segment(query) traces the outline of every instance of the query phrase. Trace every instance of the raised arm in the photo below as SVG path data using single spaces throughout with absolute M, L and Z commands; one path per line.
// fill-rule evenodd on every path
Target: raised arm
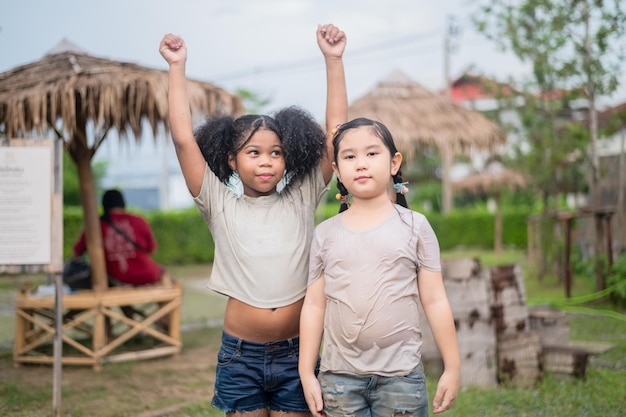
M 439 380 L 433 402 L 433 413 L 439 413 L 445 411 L 452 406 L 458 394 L 460 379 L 460 356 L 452 312 L 446 293 L 441 272 L 433 272 L 421 268 L 418 277 L 418 286 L 421 302 L 436 343 L 443 359 L 444 371 Z
M 194 136 L 188 97 L 185 70 L 187 55 L 187 50 L 183 39 L 179 36 L 171 34 L 166 34 L 160 44 L 160 52 L 169 65 L 169 89 L 168 93 L 169 113 L 169 120 L 172 137 L 179 163 L 188 188 L 194 198 L 200 192 L 205 170 L 206 164 Z
M 331 24 L 317 26 L 317 36 L 318 44 L 324 56 L 326 68 L 327 87 L 326 118 L 327 152 L 320 162 L 325 183 L 328 184 L 332 177 L 333 173 L 332 169 L 333 151 L 332 141 L 333 135 L 332 131 L 339 124 L 344 124 L 347 120 L 348 102 L 344 69 L 342 57 L 344 52 L 347 40 L 345 33 L 335 26 Z
M 326 301 L 324 291 L 324 275 L 308 287 L 301 312 L 300 321 L 300 341 L 299 360 L 298 364 L 299 368 L 299 373 L 306 401 L 313 416 L 318 417 L 322 416 L 323 405 L 321 388 L 315 374 L 315 370 L 319 353 L 323 332 L 324 320 Z

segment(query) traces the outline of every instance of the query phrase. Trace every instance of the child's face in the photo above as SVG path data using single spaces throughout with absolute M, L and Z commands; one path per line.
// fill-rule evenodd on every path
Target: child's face
M 389 150 L 380 138 L 374 134 L 370 128 L 362 127 L 346 131 L 339 145 L 336 163 L 332 164 L 337 176 L 354 198 L 363 199 L 370 199 L 383 196 L 387 199 L 387 187 L 391 177 L 397 173 L 402 160 L 401 154 L 397 153 L 392 157 Z
M 229 155 L 229 164 L 232 170 L 237 171 L 243 185 L 244 194 L 251 197 L 257 197 L 274 193 L 277 185 L 284 175 L 285 167 L 285 161 L 281 142 L 277 135 L 272 131 L 264 129 L 259 129 L 237 153 L 235 157 Z

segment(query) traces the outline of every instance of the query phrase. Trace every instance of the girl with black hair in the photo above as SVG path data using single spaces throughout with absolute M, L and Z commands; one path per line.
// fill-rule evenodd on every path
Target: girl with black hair
M 301 315 L 300 365 L 299 370 L 305 395 L 310 411 L 316 416 L 390 416 L 400 414 L 410 416 L 428 416 L 428 400 L 420 352 L 422 342 L 418 306 L 421 302 L 444 363 L 444 371 L 439 381 L 433 404 L 434 414 L 444 411 L 452 406 L 459 390 L 460 360 L 453 317 L 443 283 L 437 237 L 424 215 L 408 209 L 404 195 L 407 190 L 401 176 L 402 155 L 398 152 L 388 129 L 380 122 L 359 118 L 338 127 L 333 142 L 335 171 L 343 199 L 341 213 L 325 221 L 316 228 L 311 248 L 309 282 Z M 391 178 L 397 195 L 396 204 L 391 201 L 388 191 Z M 316 376 L 318 355 L 323 340 L 320 374 Z
M 166 34 L 160 44 L 160 52 L 169 64 L 169 85 L 170 125 L 178 159 L 187 185 L 199 210 L 210 228 L 215 244 L 215 256 L 208 288 L 228 296 L 223 328 L 222 345 L 219 351 L 213 405 L 229 415 L 253 412 L 259 417 L 309 416 L 297 369 L 300 312 L 306 288 L 310 242 L 313 234 L 315 209 L 327 190 L 332 174 L 332 135 L 329 128 L 345 121 L 347 116 L 347 98 L 342 58 L 346 42 L 345 34 L 333 24 L 317 27 L 317 42 L 325 58 L 327 83 L 326 134 L 308 113 L 296 107 L 284 108 L 272 117 L 264 115 L 247 115 L 236 118 L 226 116 L 210 119 L 193 133 L 186 88 L 185 69 L 187 50 L 182 37 Z

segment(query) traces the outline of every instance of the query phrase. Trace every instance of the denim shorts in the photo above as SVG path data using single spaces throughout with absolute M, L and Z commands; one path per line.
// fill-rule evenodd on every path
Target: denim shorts
M 247 412 L 262 409 L 289 412 L 305 412 L 309 410 L 305 400 L 298 372 L 299 337 L 264 343 L 252 342 L 240 339 L 223 332 L 222 337 L 222 345 L 218 354 L 214 395 L 212 405 L 225 413 L 234 412 Z
M 427 417 L 429 410 L 425 379 L 423 368 L 421 363 L 406 376 L 385 377 L 377 375 L 359 376 L 326 372 L 320 372 L 318 376 L 322 390 L 324 405 L 324 411 L 328 417 L 386 417 L 397 415 L 420 417 Z

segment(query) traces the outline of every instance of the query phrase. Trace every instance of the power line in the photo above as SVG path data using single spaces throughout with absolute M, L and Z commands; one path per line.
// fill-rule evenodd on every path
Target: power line
M 211 78 L 217 82 L 222 82 L 254 76 L 264 75 L 288 71 L 291 72 L 295 70 L 316 66 L 320 64 L 319 58 L 311 58 L 291 62 L 267 66 L 262 66 L 238 72 L 234 72 Z M 365 56 L 383 52 L 386 53 L 391 49 L 395 49 L 403 47 L 416 42 L 422 42 L 428 39 L 441 36 L 440 32 L 433 32 L 426 33 L 408 36 L 391 40 L 378 44 L 354 50 L 350 52 L 350 58 L 361 58 Z M 427 51 L 421 51 L 422 54 Z

